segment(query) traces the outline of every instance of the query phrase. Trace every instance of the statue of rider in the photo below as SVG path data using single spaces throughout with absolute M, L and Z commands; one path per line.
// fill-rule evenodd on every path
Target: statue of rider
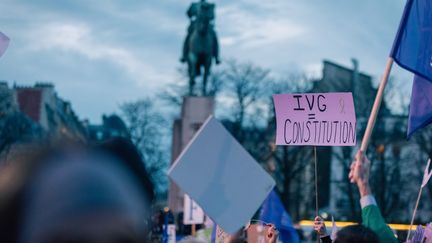
M 213 38 L 215 44 L 212 53 L 218 65 L 220 63 L 219 52 L 219 47 L 217 35 L 214 29 L 214 21 L 215 17 L 214 8 L 214 4 L 210 3 L 205 0 L 200 0 L 199 2 L 195 2 L 191 4 L 187 12 L 186 13 L 190 20 L 190 25 L 189 25 L 186 38 L 184 42 L 182 56 L 180 60 L 182 62 L 187 62 L 187 57 L 189 50 L 189 45 L 188 45 L 191 35 L 195 29 L 198 21 L 199 21 L 200 17 L 209 21 L 210 21 L 210 26 L 209 31 Z M 204 9 L 211 9 L 211 11 L 201 11 Z M 200 16 L 204 14 L 206 16 Z

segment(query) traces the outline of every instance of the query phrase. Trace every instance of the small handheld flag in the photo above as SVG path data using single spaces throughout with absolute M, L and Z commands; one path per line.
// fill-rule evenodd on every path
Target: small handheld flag
M 3 55 L 9 45 L 10 40 L 9 37 L 8 37 L 1 32 L 0 33 L 0 58 Z
M 425 228 L 424 230 L 423 237 L 421 240 L 422 243 L 431 243 L 432 241 L 432 223 L 429 223 Z
M 429 159 L 426 166 L 423 177 L 422 181 L 415 206 L 414 209 L 408 233 L 407 240 L 409 240 L 411 232 L 411 227 L 412 229 L 413 224 L 416 214 L 420 200 L 423 188 L 427 185 L 428 182 L 432 175 L 432 172 L 429 172 L 429 169 L 431 160 Z
M 337 227 L 333 216 L 332 217 L 332 229 L 330 237 L 333 242 L 336 238 L 337 231 Z
M 418 225 L 415 232 L 414 233 L 413 237 L 411 238 L 413 239 L 408 239 L 407 238 L 406 243 L 419 243 L 423 241 L 420 241 L 424 238 L 423 237 L 425 231 L 424 228 L 420 225 Z
M 426 186 L 432 175 L 432 170 L 430 173 L 429 170 L 431 160 L 429 158 L 427 165 L 425 169 L 423 178 L 421 187 L 424 188 Z

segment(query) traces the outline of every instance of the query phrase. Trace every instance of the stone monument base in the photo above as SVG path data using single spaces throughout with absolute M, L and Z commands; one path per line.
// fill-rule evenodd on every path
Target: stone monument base
M 176 159 L 208 117 L 214 114 L 214 97 L 203 97 L 187 96 L 183 98 L 183 102 L 181 110 L 181 117 L 175 120 L 173 125 L 172 148 L 171 166 L 175 161 Z M 170 181 L 168 196 L 168 205 L 173 213 L 178 213 L 183 211 L 183 206 L 184 194 L 174 182 Z

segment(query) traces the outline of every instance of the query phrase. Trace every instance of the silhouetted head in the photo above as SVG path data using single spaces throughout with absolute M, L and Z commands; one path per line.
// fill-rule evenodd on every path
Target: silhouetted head
M 37 155 L 30 155 L 16 161 L 12 161 L 0 171 L 0 242 L 63 243 L 84 243 L 99 242 L 103 243 L 132 242 L 146 242 L 149 229 L 150 203 L 152 192 L 148 191 L 139 174 L 147 175 L 145 171 L 133 170 L 134 160 L 127 157 L 134 153 L 124 155 L 118 151 L 131 152 L 121 145 L 119 150 L 106 148 L 102 149 L 96 149 L 81 147 L 62 149 L 54 148 Z
M 378 238 L 377 236 L 373 231 L 366 227 L 361 225 L 351 225 L 353 226 L 349 226 L 345 227 L 338 232 L 335 239 L 334 243 L 380 243 Z
M 140 182 L 144 191 L 149 201 L 152 202 L 154 198 L 154 185 L 150 179 L 150 175 L 148 173 L 146 169 L 143 161 L 139 152 L 134 144 L 128 139 L 117 137 L 119 138 L 113 138 L 102 143 L 97 145 L 96 148 L 103 152 L 108 154 L 119 160 L 119 161 L 124 163 L 124 164 L 130 171 Z
M 102 242 L 107 243 L 130 242 L 145 242 L 145 238 L 148 232 L 148 219 L 150 215 L 150 205 L 145 194 L 142 189 L 138 178 L 134 177 L 125 164 L 117 158 L 100 153 L 90 152 L 88 153 L 73 152 L 48 159 L 42 168 L 34 174 L 30 185 L 25 189 L 19 234 L 20 242 L 26 243 L 77 242 Z

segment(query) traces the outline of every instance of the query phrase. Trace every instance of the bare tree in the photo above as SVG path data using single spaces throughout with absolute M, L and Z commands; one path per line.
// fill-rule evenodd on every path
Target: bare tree
M 404 115 L 406 116 L 408 113 L 409 104 L 410 100 L 411 89 L 407 88 L 407 84 L 405 80 L 401 80 L 393 76 L 391 76 L 388 81 L 384 93 L 384 99 L 387 104 L 391 104 L 391 110 L 393 114 Z
M 232 103 L 228 104 L 231 106 L 231 119 L 233 123 L 233 127 L 232 131 L 235 137 L 241 142 L 245 139 L 242 129 L 247 119 L 248 112 L 252 111 L 257 107 L 259 99 L 263 99 L 264 94 L 263 90 L 268 79 L 269 72 L 270 71 L 254 65 L 250 63 L 239 63 L 233 59 L 226 61 L 226 65 L 219 74 L 220 80 L 218 80 L 224 84 L 224 92 L 222 95 L 227 99 L 231 99 Z M 258 114 L 253 114 L 250 116 L 257 115 Z
M 355 150 L 351 147 L 342 147 L 339 152 L 334 152 L 335 157 L 340 166 L 342 170 L 342 176 L 341 180 L 338 184 L 338 187 L 343 193 L 347 197 L 349 208 L 349 215 L 343 215 L 343 216 L 353 220 L 359 220 L 360 212 L 360 208 L 358 204 L 358 195 L 357 191 L 356 186 L 351 183 L 348 178 L 348 173 L 349 175 L 350 168 Z
M 36 139 L 40 139 L 45 135 L 41 127 L 26 116 L 20 112 L 10 112 L 5 115 L 0 116 L 0 160 L 6 161 L 9 156 L 10 152 L 14 152 L 13 151 L 14 146 L 21 144 L 29 143 Z
M 146 168 L 151 176 L 152 181 L 156 186 L 157 193 L 162 193 L 166 190 L 167 180 L 165 174 L 168 165 L 169 151 L 169 146 L 164 139 L 168 133 L 168 125 L 166 120 L 162 114 L 158 110 L 151 98 L 147 98 L 138 101 L 125 103 L 120 108 L 128 126 L 131 138 L 134 143 L 140 151 Z

